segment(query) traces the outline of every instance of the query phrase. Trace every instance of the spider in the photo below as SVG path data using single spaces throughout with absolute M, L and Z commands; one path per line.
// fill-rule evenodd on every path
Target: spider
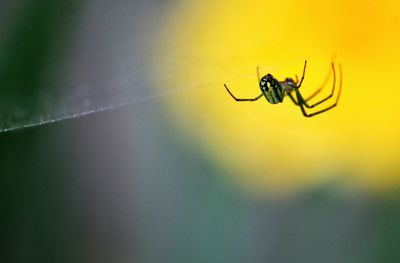
M 254 98 L 238 98 L 234 96 L 225 83 L 224 85 L 229 94 L 237 101 L 256 101 L 264 96 L 270 104 L 277 104 L 283 102 L 285 95 L 288 95 L 295 105 L 300 107 L 302 114 L 306 117 L 311 117 L 327 111 L 335 107 L 337 104 L 340 97 L 342 85 L 342 71 L 340 63 L 339 66 L 340 77 L 339 84 L 339 91 L 335 102 L 331 105 L 325 108 L 312 113 L 307 113 L 305 109 L 306 108 L 310 109 L 325 102 L 333 96 L 336 84 L 336 73 L 334 63 L 331 61 L 331 67 L 333 75 L 333 81 L 331 93 L 328 96 L 313 104 L 308 104 L 308 101 L 314 97 L 325 87 L 330 75 L 329 72 L 323 84 L 311 95 L 305 100 L 299 90 L 304 79 L 307 63 L 307 59 L 304 64 L 302 77 L 299 82 L 296 74 L 296 82 L 291 78 L 287 78 L 283 81 L 279 81 L 270 74 L 265 75 L 260 80 L 259 70 L 257 66 L 257 77 L 259 82 L 259 86 L 262 92 L 261 94 Z M 293 92 L 295 93 L 297 100 L 295 98 Z

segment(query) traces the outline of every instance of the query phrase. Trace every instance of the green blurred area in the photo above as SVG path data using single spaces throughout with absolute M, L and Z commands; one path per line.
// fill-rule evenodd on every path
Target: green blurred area
M 3 34 L 0 52 L 0 85 L 1 89 L 0 108 L 1 121 L 11 123 L 17 119 L 29 118 L 33 115 L 43 114 L 42 99 L 44 94 L 48 95 L 58 91 L 52 85 L 52 77 L 61 66 L 66 55 L 63 51 L 66 39 L 79 9 L 79 4 L 84 1 L 53 1 L 49 0 L 41 1 L 25 0 L 18 3 L 3 3 L 3 10 L 2 29 Z M 2 127 L 6 127 L 3 122 Z
M 339 185 L 326 185 L 287 197 L 261 200 L 253 200 L 232 183 L 207 155 L 191 145 L 183 145 L 162 109 L 155 99 L 117 110 L 38 127 L 0 134 L 0 250 L 0 262 L 398 262 L 400 258 L 398 246 L 400 242 L 400 202 L 397 194 L 381 197 L 360 193 L 341 195 Z M 74 1 L 22 1 L 17 15 L 1 27 L 7 27 L 7 38 L 2 38 L 0 54 L 0 95 L 6 106 L 13 111 L 13 103 L 30 105 L 34 109 L 36 95 L 45 92 L 54 92 L 49 85 L 41 85 L 45 79 L 51 80 L 54 72 L 48 69 L 63 63 L 63 52 L 57 61 L 50 59 L 70 30 L 74 15 L 79 12 L 82 2 Z M 144 3 L 123 1 L 130 9 Z

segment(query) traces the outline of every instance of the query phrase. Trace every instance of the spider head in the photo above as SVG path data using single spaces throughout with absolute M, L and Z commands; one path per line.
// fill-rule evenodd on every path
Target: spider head
M 292 86 L 296 87 L 297 85 L 295 81 L 291 78 L 286 78 L 284 82 L 286 85 Z
M 261 78 L 259 85 L 260 85 L 260 88 L 269 103 L 274 104 L 280 103 L 283 101 L 284 93 L 282 89 L 282 87 L 279 81 L 274 78 L 271 74 L 267 74 Z

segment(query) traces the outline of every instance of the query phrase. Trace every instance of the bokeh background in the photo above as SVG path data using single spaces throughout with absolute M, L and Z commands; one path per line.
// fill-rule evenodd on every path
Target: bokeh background
M 397 79 L 400 37 L 400 4 L 396 1 L 273 1 L 164 1 L 92 0 L 70 1 L 31 0 L 5 1 L 0 2 L 0 130 L 0 262 L 398 262 L 400 258 L 400 201 L 398 192 L 400 184 L 400 127 Z M 325 79 L 331 60 L 343 67 L 343 91 L 337 108 L 308 120 L 289 100 L 279 105 L 270 105 L 264 99 L 254 103 L 237 103 L 224 91 L 225 82 L 238 97 L 259 95 L 256 79 L 256 66 L 264 74 L 271 73 L 279 79 L 301 75 L 305 58 L 308 66 L 302 92 L 310 95 Z M 320 96 L 329 93 L 329 86 Z

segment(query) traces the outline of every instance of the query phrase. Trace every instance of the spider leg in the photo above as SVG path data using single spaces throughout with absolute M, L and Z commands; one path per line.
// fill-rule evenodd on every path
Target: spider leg
M 301 88 L 300 87 L 304 79 L 305 73 L 306 68 L 307 60 L 305 60 L 305 64 L 304 64 L 302 77 L 299 84 L 299 79 L 297 75 L 295 75 L 296 80 L 295 83 L 297 87 L 297 88 Z M 295 105 L 299 105 L 298 102 L 296 102 L 292 94 L 290 93 L 294 90 L 291 91 L 287 93 L 291 99 L 295 104 Z M 315 94 L 311 95 L 313 96 L 317 95 Z M 306 100 L 307 101 L 309 98 Z
M 298 86 L 297 87 L 297 88 L 301 88 L 300 87 L 304 79 L 306 69 L 307 61 L 306 59 L 305 61 L 303 71 L 302 77 Z
M 296 93 L 298 102 L 298 104 L 300 107 L 302 112 L 305 117 L 311 117 L 327 111 L 337 106 L 341 94 L 342 86 L 342 69 L 340 63 L 339 65 L 340 76 L 339 83 L 339 90 L 335 103 L 324 109 L 317 111 L 313 113 L 307 113 L 305 110 L 304 105 L 308 108 L 313 108 L 308 105 L 302 96 L 297 88 L 294 89 Z M 313 107 L 320 104 L 328 99 L 333 96 L 328 96 L 328 97 L 313 105 L 312 104 Z M 335 72 L 334 74 L 334 85 L 335 83 Z
M 328 96 L 321 100 L 311 105 L 308 104 L 306 100 L 302 98 L 304 106 L 306 106 L 308 108 L 312 108 L 326 101 L 332 97 L 334 93 L 336 84 L 336 73 L 335 68 L 333 63 L 333 61 L 331 65 L 332 67 L 333 77 L 333 81 L 331 93 Z M 300 95 L 301 97 L 301 94 Z
M 262 97 L 263 95 L 263 93 L 258 96 L 254 98 L 244 98 L 246 99 L 240 98 L 236 98 L 230 91 L 226 85 L 225 83 L 224 85 L 225 87 L 228 92 L 232 97 L 233 98 L 237 101 L 255 101 Z
M 331 67 L 333 67 L 333 62 L 332 65 L 329 66 L 329 69 L 327 74 L 323 82 L 317 90 L 307 98 L 304 100 L 307 102 L 313 98 L 323 90 L 326 86 L 326 85 L 330 78 L 331 72 Z M 334 72 L 334 69 L 333 70 Z
M 299 106 L 299 104 L 295 99 L 292 94 L 288 92 L 287 94 L 292 101 L 296 106 Z

